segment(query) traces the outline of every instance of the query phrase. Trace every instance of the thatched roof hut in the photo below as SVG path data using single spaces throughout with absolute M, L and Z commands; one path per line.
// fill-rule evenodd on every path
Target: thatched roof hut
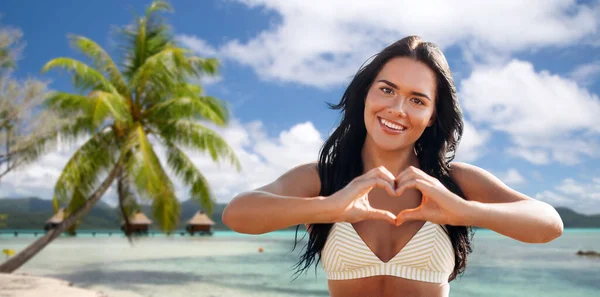
M 192 236 L 196 232 L 212 234 L 211 227 L 216 223 L 209 218 L 203 211 L 198 211 L 187 223 L 186 229 Z
M 136 213 L 129 219 L 130 224 L 139 225 L 149 225 L 153 222 L 141 211 Z
M 49 230 L 54 228 L 64 220 L 64 216 L 65 216 L 64 212 L 64 208 L 60 208 L 59 211 L 54 214 L 51 218 L 46 221 L 44 228 L 44 230 L 48 231 Z
M 129 228 L 130 229 L 126 230 L 127 226 L 126 227 L 124 220 L 121 226 L 121 229 L 126 233 L 147 233 L 149 227 L 152 222 L 145 214 L 140 211 L 138 211 L 138 212 L 132 215 L 129 219 L 129 224 L 130 222 Z

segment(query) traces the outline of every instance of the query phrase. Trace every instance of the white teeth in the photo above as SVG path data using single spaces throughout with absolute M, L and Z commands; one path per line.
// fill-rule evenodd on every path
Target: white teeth
M 402 126 L 395 124 L 382 118 L 380 118 L 381 122 L 387 127 L 395 130 L 404 131 L 406 128 Z

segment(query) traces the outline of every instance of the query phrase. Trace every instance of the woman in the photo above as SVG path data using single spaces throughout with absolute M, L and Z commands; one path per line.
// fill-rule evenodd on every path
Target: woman
M 470 246 L 469 226 L 487 228 L 522 242 L 537 243 L 549 242 L 562 234 L 563 224 L 554 207 L 515 191 L 484 170 L 468 164 L 451 162 L 463 131 L 463 124 L 453 80 L 445 57 L 437 46 L 413 35 L 390 45 L 359 70 L 347 89 L 340 103 L 331 107 L 343 110 L 342 121 L 323 146 L 317 163 L 301 165 L 292 169 L 268 185 L 236 196 L 223 213 L 223 222 L 238 233 L 259 234 L 305 223 L 310 234 L 306 250 L 299 263 L 299 272 L 307 269 L 312 263 L 321 261 L 326 272 L 331 296 L 449 296 L 449 282 L 465 269 Z

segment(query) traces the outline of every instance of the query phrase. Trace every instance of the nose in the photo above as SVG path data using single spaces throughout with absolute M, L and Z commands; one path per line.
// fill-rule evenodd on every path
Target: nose
M 391 104 L 388 106 L 387 110 L 388 114 L 392 115 L 396 115 L 400 117 L 406 117 L 405 106 L 405 104 L 403 98 L 398 98 L 397 100 L 393 100 Z

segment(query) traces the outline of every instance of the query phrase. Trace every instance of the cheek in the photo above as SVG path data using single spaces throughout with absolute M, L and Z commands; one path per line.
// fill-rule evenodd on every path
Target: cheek
M 370 91 L 367 95 L 365 102 L 365 111 L 370 111 L 371 113 L 375 113 L 386 107 L 385 102 L 385 100 L 382 100 L 382 98 L 374 94 L 370 94 L 372 93 Z
M 415 109 L 412 114 L 412 121 L 414 125 L 422 126 L 426 127 L 428 125 L 431 118 L 433 114 L 433 111 L 429 109 L 419 108 L 415 108 Z

